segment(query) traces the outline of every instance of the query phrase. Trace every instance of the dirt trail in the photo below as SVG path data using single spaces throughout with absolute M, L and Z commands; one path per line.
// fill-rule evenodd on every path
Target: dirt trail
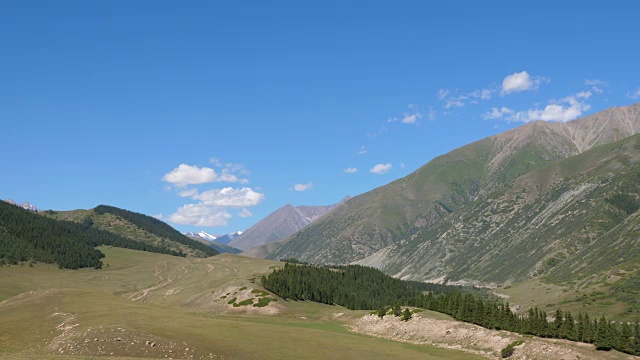
M 75 328 L 79 326 L 79 323 L 76 322 L 76 315 L 68 313 L 52 313 L 51 317 L 59 318 L 63 321 L 58 325 L 57 324 L 56 330 L 60 332 L 48 345 L 46 349 L 51 352 L 55 352 L 64 353 L 64 346 L 76 333 Z
M 129 299 L 133 301 L 137 301 L 146 298 L 150 292 L 165 286 L 172 282 L 172 279 L 168 275 L 164 276 L 163 275 L 167 270 L 168 266 L 166 262 L 161 265 L 157 265 L 153 276 L 157 277 L 161 282 L 157 284 L 150 287 L 134 293 L 127 297 Z
M 450 320 L 440 320 L 424 317 L 417 313 L 410 321 L 404 322 L 393 316 L 385 316 L 383 320 L 374 315 L 368 315 L 358 320 L 349 327 L 355 332 L 392 340 L 416 344 L 426 344 L 438 347 L 459 350 L 480 355 L 490 359 L 500 359 L 500 351 L 509 344 L 517 340 L 524 340 L 524 344 L 516 347 L 514 354 L 510 359 L 562 360 L 640 359 L 640 358 L 613 351 L 609 352 L 596 351 L 592 345 L 562 340 L 545 339 L 530 337 L 523 337 L 515 333 L 504 331 L 489 330 L 476 325 Z

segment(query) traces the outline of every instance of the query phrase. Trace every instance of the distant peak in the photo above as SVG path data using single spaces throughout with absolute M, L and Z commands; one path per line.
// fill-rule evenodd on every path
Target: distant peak
M 31 211 L 38 211 L 38 208 L 28 202 L 24 202 L 21 204 L 19 204 L 15 201 L 11 199 L 8 199 L 4 201 L 6 202 L 13 205 L 18 206 L 24 209 Z

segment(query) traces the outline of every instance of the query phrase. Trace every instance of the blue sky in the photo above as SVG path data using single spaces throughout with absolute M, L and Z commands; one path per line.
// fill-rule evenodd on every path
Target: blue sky
M 0 5 L 0 120 L 2 124 L 0 198 L 31 202 L 42 209 L 76 209 L 108 204 L 160 217 L 183 231 L 203 229 L 214 234 L 244 230 L 283 204 L 320 205 L 335 203 L 347 195 L 355 196 L 408 174 L 435 157 L 462 145 L 535 120 L 566 121 L 614 106 L 622 106 L 640 101 L 640 81 L 637 19 L 640 3 L 633 1 L 593 4 L 582 2 L 428 2 L 424 1 L 376 2 L 303 2 L 31 1 L 4 1 Z

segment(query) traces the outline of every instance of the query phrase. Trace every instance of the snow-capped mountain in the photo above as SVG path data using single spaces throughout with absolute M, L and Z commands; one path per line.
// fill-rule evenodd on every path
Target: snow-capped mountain
M 5 202 L 21 207 L 27 210 L 37 212 L 38 210 L 38 208 L 28 202 L 24 202 L 21 204 L 17 204 L 14 200 L 8 199 L 9 200 L 5 200 Z
M 194 232 L 187 232 L 183 235 L 194 237 L 198 237 L 205 240 L 209 241 L 213 241 L 217 239 L 218 237 L 219 236 L 212 235 L 204 231 L 201 231 L 196 233 Z
M 221 235 L 212 235 L 204 231 L 197 232 L 187 232 L 183 234 L 191 237 L 196 237 L 204 240 L 211 241 L 215 241 L 220 243 L 225 244 L 231 241 L 242 234 L 242 231 L 238 231 L 234 233 L 232 233 Z
M 238 232 L 226 234 L 218 237 L 216 240 L 216 241 L 221 243 L 226 244 L 232 241 L 243 233 L 242 231 L 236 231 Z

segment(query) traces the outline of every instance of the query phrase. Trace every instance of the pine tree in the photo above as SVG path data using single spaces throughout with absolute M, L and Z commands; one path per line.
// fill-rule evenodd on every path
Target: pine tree
M 622 324 L 621 329 L 620 336 L 616 336 L 616 343 L 615 348 L 620 351 L 631 354 L 633 353 L 633 328 L 626 322 Z
M 402 314 L 401 320 L 406 321 L 408 321 L 411 317 L 412 316 L 411 311 L 407 308 L 406 307 Z
M 553 328 L 553 332 L 552 336 L 557 337 L 561 337 L 562 335 L 562 331 L 561 330 L 563 326 L 563 314 L 561 310 L 557 309 L 554 317 Z
M 571 313 L 570 312 L 566 312 L 564 318 L 564 319 L 561 330 L 561 337 L 565 339 L 574 340 L 576 340 L 576 334 L 575 323 Z
M 636 321 L 634 326 L 635 330 L 634 339 L 632 349 L 633 347 L 633 353 L 636 355 L 640 355 L 640 322 Z
M 385 306 L 382 306 L 382 307 L 378 309 L 377 314 L 380 319 L 384 319 L 382 318 L 387 314 L 388 310 L 389 309 Z
M 605 319 L 603 315 L 597 323 L 597 327 L 595 339 L 594 344 L 597 350 L 608 351 L 612 349 L 613 345 L 613 341 L 610 329 L 610 325 Z

